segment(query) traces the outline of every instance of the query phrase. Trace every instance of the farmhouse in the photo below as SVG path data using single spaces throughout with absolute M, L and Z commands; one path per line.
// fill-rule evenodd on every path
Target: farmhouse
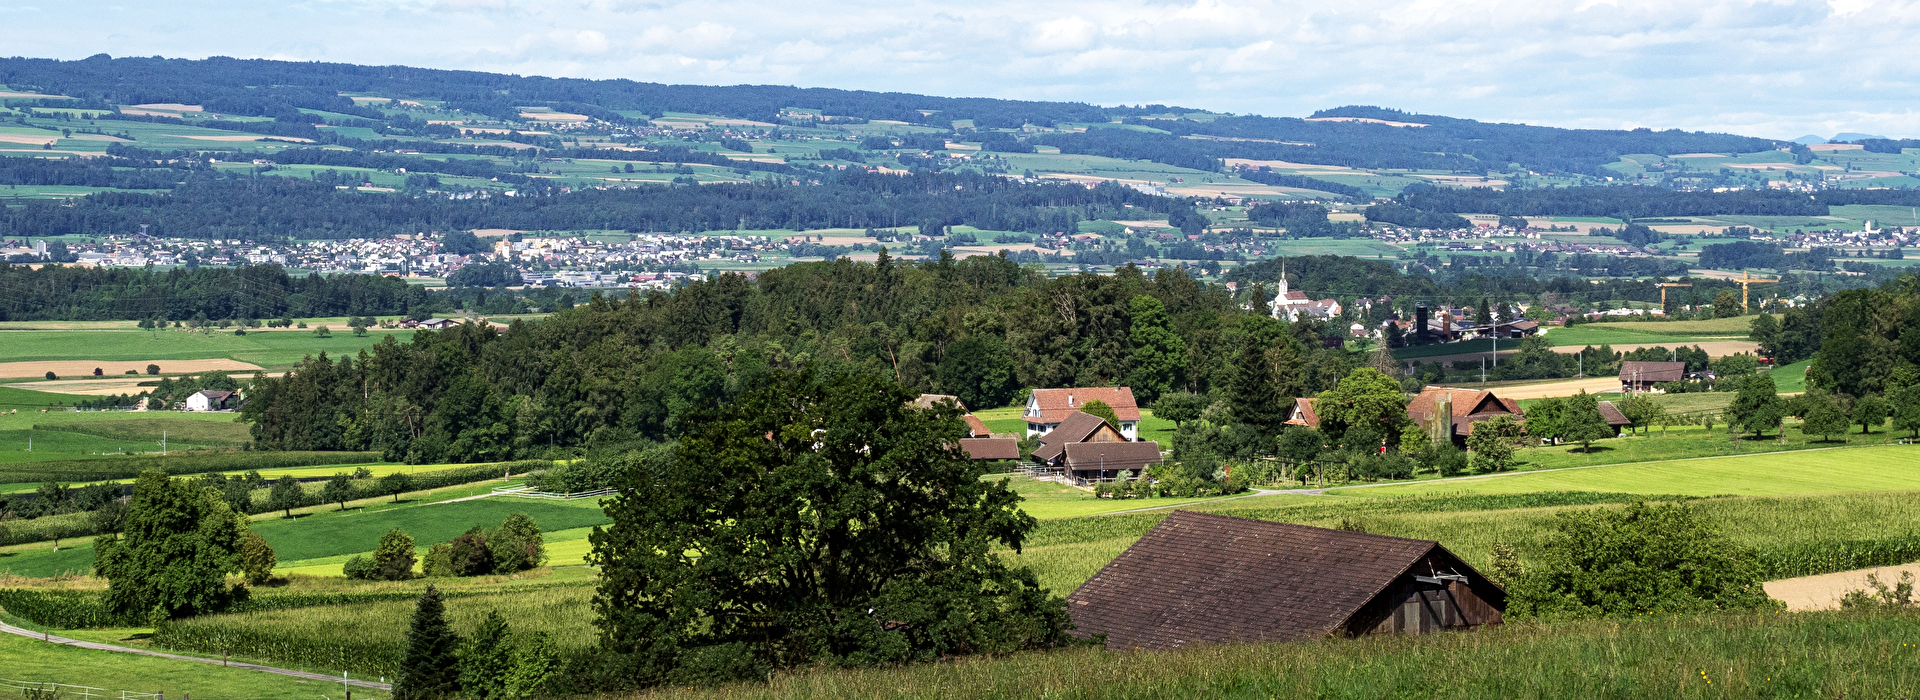
M 1661 383 L 1683 381 L 1686 374 L 1686 362 L 1634 361 L 1626 361 L 1621 364 L 1619 376 L 1623 393 L 1644 392 L 1659 392 L 1657 385 Z
M 227 403 L 234 397 L 234 392 L 218 390 L 202 390 L 189 396 L 185 402 L 187 410 L 201 412 L 223 410 L 227 408 Z
M 1182 511 L 1174 512 L 1067 598 L 1076 636 L 1105 635 L 1108 650 L 1164 650 L 1211 643 L 1304 640 L 1332 636 L 1352 637 L 1374 634 L 1420 634 L 1501 624 L 1507 593 L 1436 542 Z
M 1139 475 L 1145 470 L 1161 463 L 1160 447 L 1156 441 L 1139 442 L 1081 442 L 1067 443 L 1062 446 L 1062 456 L 1056 461 L 1075 484 L 1085 485 L 1096 482 L 1114 481 L 1124 470 Z
M 1456 446 L 1464 448 L 1473 423 L 1504 415 L 1524 421 L 1524 413 L 1516 400 L 1498 398 L 1492 392 L 1429 386 L 1408 402 L 1407 417 L 1416 425 L 1428 429 L 1431 434 L 1449 436 Z M 1286 424 L 1318 428 L 1320 420 L 1314 408 L 1316 398 L 1297 398 Z M 1435 422 L 1436 416 L 1445 422 Z
M 1085 387 L 1033 390 L 1028 399 L 1023 417 L 1026 424 L 1026 437 L 1044 435 L 1058 428 L 1067 417 L 1094 400 L 1102 401 L 1113 409 L 1120 422 L 1119 431 L 1126 440 L 1136 440 L 1140 412 L 1130 387 Z

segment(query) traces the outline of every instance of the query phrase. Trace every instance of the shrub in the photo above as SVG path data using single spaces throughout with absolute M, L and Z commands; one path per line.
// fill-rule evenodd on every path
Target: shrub
M 1508 614 L 1548 618 L 1619 617 L 1650 613 L 1694 613 L 1710 611 L 1772 609 L 1780 606 L 1762 590 L 1763 571 L 1755 554 L 1727 539 L 1707 522 L 1698 509 L 1681 503 L 1658 505 L 1635 502 L 1622 509 L 1604 509 L 1561 513 L 1552 525 L 1555 532 L 1544 548 L 1544 561 L 1527 571 L 1509 599 Z
M 249 530 L 242 541 L 239 554 L 241 570 L 249 584 L 260 585 L 270 580 L 277 561 L 274 551 L 262 536 Z
M 476 527 L 450 541 L 450 562 L 453 576 L 475 576 L 488 574 L 494 572 L 494 561 L 484 532 L 480 527 Z
M 422 564 L 423 575 L 429 577 L 449 577 L 454 575 L 452 563 L 452 550 L 450 545 L 446 543 L 438 543 L 431 546 Z
M 362 580 L 378 580 L 380 573 L 380 568 L 373 560 L 363 555 L 354 555 L 345 564 L 343 568 L 343 575 L 349 579 Z
M 396 581 L 412 579 L 415 560 L 413 539 L 403 531 L 394 529 L 382 536 L 374 554 L 374 562 L 378 569 L 378 577 L 383 580 Z
M 536 568 L 544 564 L 546 558 L 542 533 L 538 525 L 525 513 L 515 513 L 508 516 L 498 529 L 489 534 L 488 541 L 495 570 L 503 572 L 515 572 Z

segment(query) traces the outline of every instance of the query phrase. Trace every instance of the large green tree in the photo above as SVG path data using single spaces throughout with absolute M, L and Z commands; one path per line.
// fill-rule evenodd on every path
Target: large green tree
M 1743 382 L 1740 389 L 1726 411 L 1726 417 L 1730 426 L 1736 430 L 1750 433 L 1757 436 L 1769 430 L 1777 430 L 1788 412 L 1786 402 L 1779 398 L 1775 382 L 1770 374 L 1760 374 Z
M 1128 378 L 1129 383 L 1139 401 L 1152 402 L 1176 385 L 1185 359 L 1186 343 L 1173 329 L 1164 305 L 1153 296 L 1137 295 L 1130 300 L 1131 324 L 1130 337 L 1133 347 L 1130 359 L 1132 369 Z
M 954 447 L 966 430 L 955 407 L 913 408 L 912 391 L 866 374 L 774 373 L 760 389 L 699 418 L 672 458 L 632 471 L 606 509 L 614 524 L 593 532 L 591 561 L 603 571 L 593 605 L 606 648 L 632 661 L 628 674 L 639 683 L 760 678 L 768 669 L 813 663 L 866 664 L 926 660 L 950 655 L 1052 647 L 1068 643 L 1064 602 L 1040 587 L 1030 570 L 1008 566 L 994 550 L 1004 547 L 1017 552 L 1037 522 L 1018 508 L 1019 497 L 1001 481 L 982 481 L 983 470 Z
M 1332 389 L 1320 393 L 1314 404 L 1314 410 L 1320 419 L 1320 430 L 1337 443 L 1351 427 L 1362 426 L 1396 444 L 1403 428 L 1411 423 L 1406 411 L 1408 400 L 1397 381 L 1371 367 L 1360 367 L 1353 370 Z
M 107 604 L 115 613 L 173 618 L 220 610 L 230 603 L 236 591 L 226 585 L 225 575 L 243 571 L 239 556 L 248 530 L 244 516 L 233 512 L 217 490 L 150 469 L 136 479 L 120 533 L 103 537 L 95 544 L 95 573 L 108 580 Z
M 1573 396 L 1565 397 L 1562 412 L 1559 418 L 1559 437 L 1568 441 L 1581 443 L 1583 452 L 1592 453 L 1592 442 L 1614 436 L 1614 432 L 1599 409 L 1597 396 L 1581 392 Z
M 1802 419 L 1801 432 L 1809 436 L 1817 435 L 1830 440 L 1833 435 L 1846 433 L 1850 424 L 1850 415 L 1837 397 L 1818 389 L 1814 389 L 1805 393 L 1790 403 L 1791 409 Z
M 978 410 L 1008 405 L 1018 391 L 1016 374 L 1012 357 L 1005 339 L 997 335 L 974 335 L 948 345 L 946 359 L 939 365 L 938 376 L 941 387 L 953 393 L 967 407 Z

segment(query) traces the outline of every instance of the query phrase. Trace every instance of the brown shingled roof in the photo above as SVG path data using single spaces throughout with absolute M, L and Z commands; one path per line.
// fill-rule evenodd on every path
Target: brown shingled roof
M 1290 425 L 1300 425 L 1317 429 L 1320 420 L 1314 408 L 1317 398 L 1311 397 L 1305 398 L 1296 398 L 1292 415 L 1302 416 L 1298 419 L 1291 418 L 1284 423 Z
M 1599 411 L 1609 426 L 1616 427 L 1628 426 L 1632 422 L 1610 401 L 1598 401 L 1597 406 Z
M 1167 649 L 1205 643 L 1300 640 L 1340 633 L 1355 613 L 1423 558 L 1443 548 L 1434 542 L 1182 511 L 1175 511 L 1068 597 L 1069 611 L 1080 637 L 1106 633 L 1108 649 Z
M 1078 410 L 1090 401 L 1101 400 L 1113 408 L 1120 421 L 1136 421 L 1140 419 L 1140 412 L 1130 387 L 1077 387 L 1053 389 L 1036 389 L 1031 393 L 1040 410 L 1040 416 L 1025 416 L 1027 423 L 1060 423 L 1071 413 Z
M 1161 462 L 1160 448 L 1157 442 L 1148 441 L 1144 442 L 1079 442 L 1067 443 L 1063 446 L 1067 470 L 1127 470 L 1138 471 Z
M 1060 456 L 1066 444 L 1087 441 L 1105 426 L 1107 430 L 1113 430 L 1102 418 L 1083 412 L 1075 411 L 1064 419 L 1058 427 L 1044 435 L 1040 436 L 1041 446 L 1032 453 L 1035 458 L 1049 462 Z M 1119 437 L 1118 431 L 1114 430 L 1114 436 Z
M 1435 413 L 1437 400 L 1442 396 L 1451 398 L 1450 423 L 1454 432 L 1464 434 L 1470 431 L 1470 423 L 1499 415 L 1511 415 L 1518 419 L 1524 419 L 1524 413 L 1516 400 L 1500 398 L 1488 391 L 1429 386 L 1409 402 L 1407 409 L 1408 417 L 1418 425 L 1425 425 Z
M 1019 460 L 1019 448 L 1017 440 L 1009 438 L 967 438 L 959 441 L 961 448 L 971 460 Z
M 1686 362 L 1634 361 L 1622 362 L 1619 375 L 1620 381 L 1664 382 L 1681 381 L 1685 379 Z

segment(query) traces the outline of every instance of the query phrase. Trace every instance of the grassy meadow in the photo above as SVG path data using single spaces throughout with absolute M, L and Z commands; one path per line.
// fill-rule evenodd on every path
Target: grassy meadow
M 1906 445 L 1817 450 L 1788 455 L 1775 453 L 1631 463 L 1585 469 L 1492 475 L 1409 484 L 1342 489 L 1338 493 L 1374 497 L 1456 494 L 1511 494 L 1550 491 L 1611 491 L 1707 496 L 1728 494 L 1751 495 L 1816 494 L 1895 490 L 1920 490 L 1920 446 Z

